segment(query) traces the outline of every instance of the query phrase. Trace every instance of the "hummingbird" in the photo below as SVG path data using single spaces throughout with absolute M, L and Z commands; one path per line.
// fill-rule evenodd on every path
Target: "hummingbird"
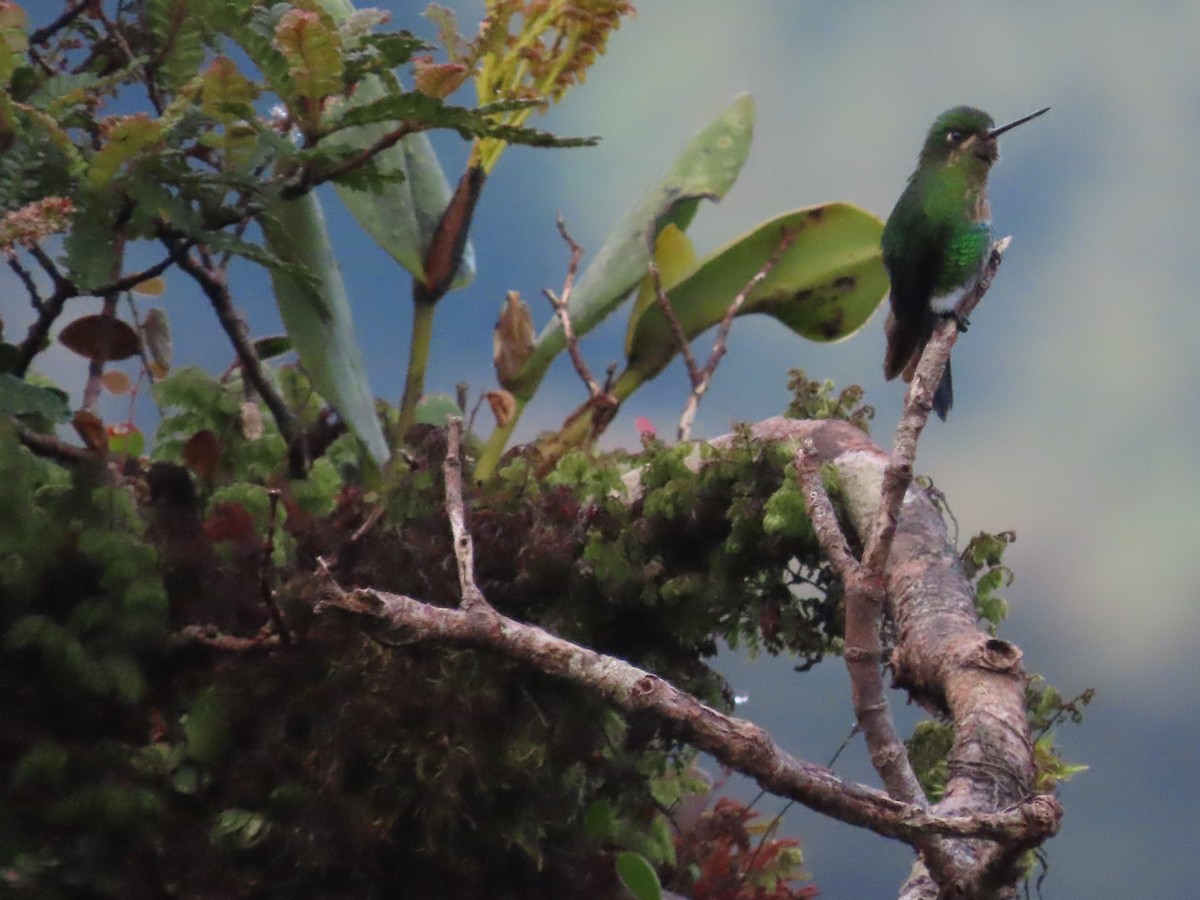
M 884 376 L 890 380 L 901 374 L 905 382 L 911 381 L 918 362 L 939 318 L 953 316 L 962 332 L 968 323 L 953 313 L 957 299 L 979 279 L 993 243 L 986 182 L 991 168 L 998 158 L 998 136 L 1049 111 L 1049 106 L 997 128 L 988 113 L 963 105 L 941 113 L 928 132 L 916 167 L 887 221 L 882 236 L 882 257 L 890 279 L 890 312 L 885 328 L 888 341 L 884 364 Z M 933 398 L 933 408 L 943 422 L 953 403 L 951 371 L 948 361 Z

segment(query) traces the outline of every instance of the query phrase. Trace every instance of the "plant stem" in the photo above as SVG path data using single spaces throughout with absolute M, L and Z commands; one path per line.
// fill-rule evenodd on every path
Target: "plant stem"
M 506 424 L 496 426 L 478 457 L 474 470 L 475 478 L 479 481 L 485 481 L 492 476 L 507 445 L 525 407 L 527 401 L 514 395 L 516 404 L 512 414 Z
M 414 281 L 412 332 L 409 360 L 404 391 L 401 403 L 395 439 L 397 445 L 414 421 L 417 406 L 424 393 L 425 377 L 432 337 L 434 313 L 437 299 L 430 299 L 421 281 Z

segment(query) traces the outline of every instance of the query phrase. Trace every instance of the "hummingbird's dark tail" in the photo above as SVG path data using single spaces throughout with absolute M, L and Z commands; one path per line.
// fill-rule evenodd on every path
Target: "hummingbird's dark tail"
M 933 408 L 939 418 L 944 422 L 953 404 L 953 396 L 952 379 L 950 362 L 947 360 L 943 375 L 933 397 Z
M 939 319 L 936 314 L 929 314 L 915 321 L 902 321 L 897 319 L 894 314 L 890 314 L 884 328 L 888 342 L 884 365 L 885 378 L 889 380 L 899 375 L 906 383 L 911 381 L 917 365 Z M 953 404 L 952 376 L 949 361 L 933 397 L 933 409 L 943 422 Z

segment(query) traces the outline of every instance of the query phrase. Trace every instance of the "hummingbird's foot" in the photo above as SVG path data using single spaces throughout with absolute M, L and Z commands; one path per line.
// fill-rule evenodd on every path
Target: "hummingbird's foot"
M 960 314 L 952 310 L 950 310 L 939 314 L 944 318 L 952 319 L 955 323 L 959 333 L 963 333 L 967 332 L 970 323 L 967 317 Z

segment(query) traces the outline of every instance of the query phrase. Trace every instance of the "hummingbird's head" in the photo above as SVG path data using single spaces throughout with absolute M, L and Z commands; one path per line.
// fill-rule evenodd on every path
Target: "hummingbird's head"
M 998 158 L 998 136 L 1013 128 L 1040 116 L 1048 111 L 1048 107 L 997 128 L 989 114 L 972 107 L 960 106 L 948 110 L 938 117 L 927 135 L 920 157 L 920 166 L 965 166 L 985 173 Z
M 993 133 L 994 121 L 988 114 L 978 109 L 966 106 L 960 106 L 949 110 L 940 115 L 931 128 L 927 136 L 920 155 L 921 166 L 934 165 L 938 166 L 968 164 L 986 169 L 998 159 L 998 143 Z

